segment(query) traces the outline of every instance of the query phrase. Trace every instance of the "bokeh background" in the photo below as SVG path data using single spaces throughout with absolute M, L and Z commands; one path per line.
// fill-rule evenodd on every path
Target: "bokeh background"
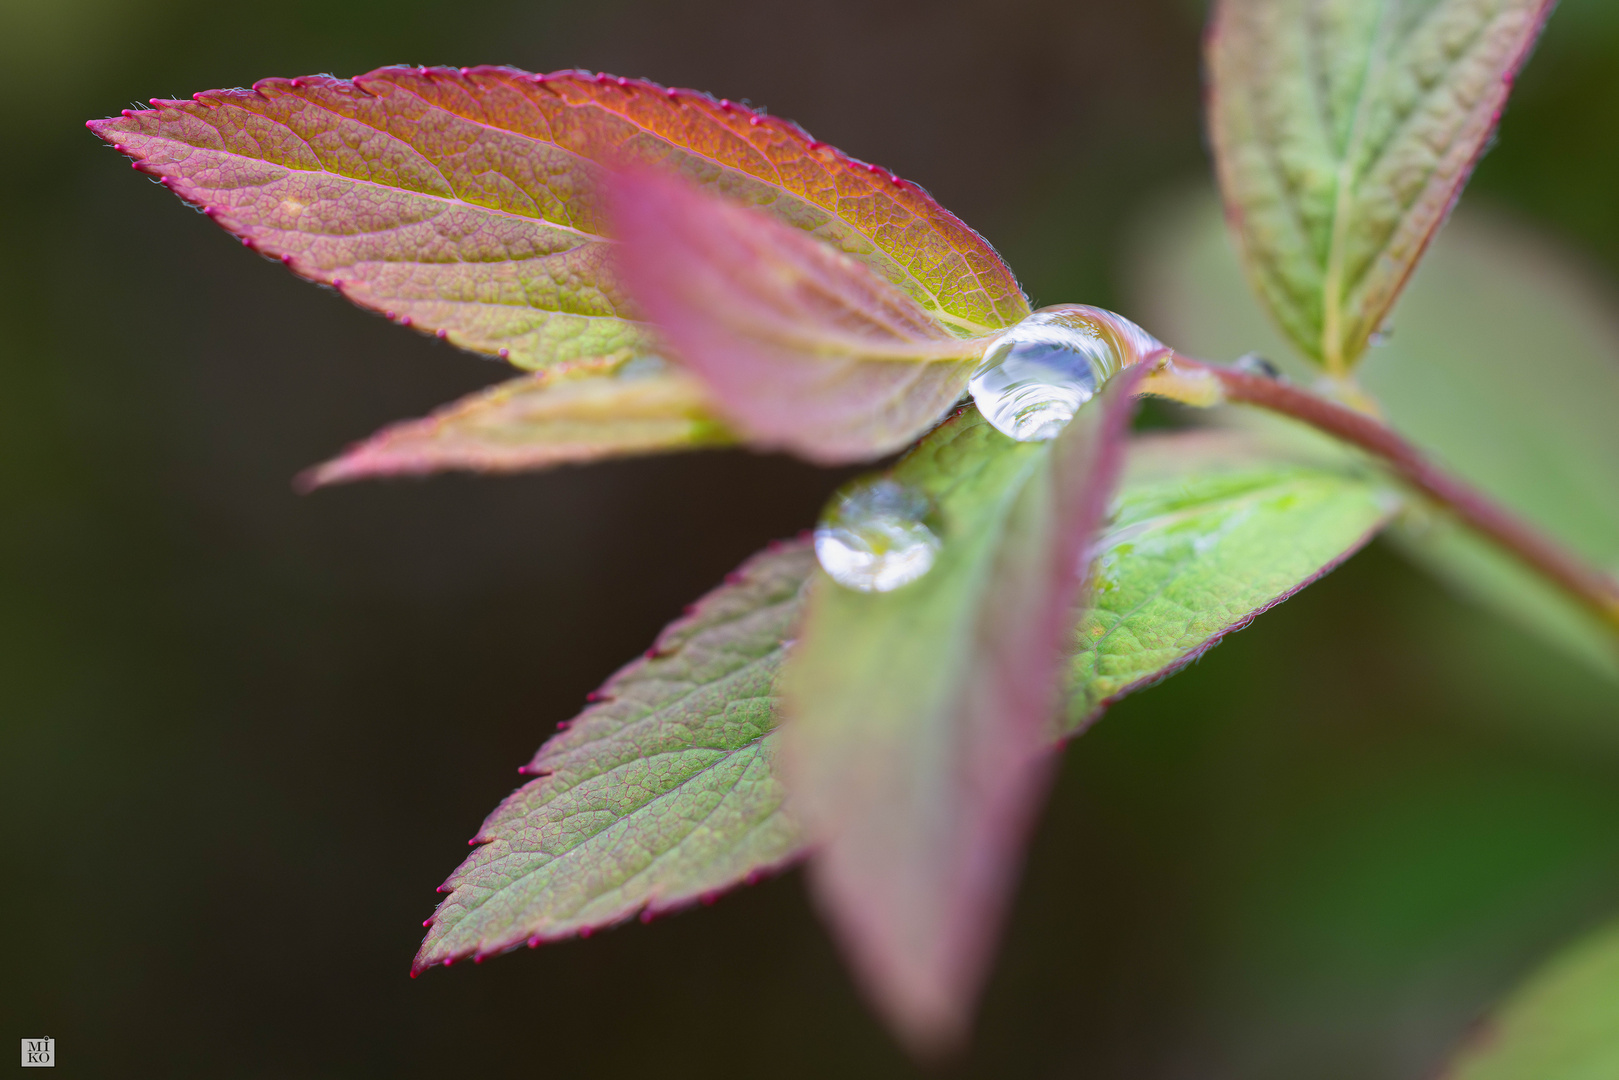
M 0 851 L 4 1037 L 55 1036 L 63 1075 L 137 1077 L 667 1076 L 904 1077 L 914 1071 L 858 1001 L 793 872 L 681 916 L 412 979 L 405 975 L 435 890 L 539 742 L 669 619 L 756 547 L 808 525 L 841 475 L 770 457 L 721 452 L 514 478 L 450 477 L 293 494 L 291 476 L 379 426 L 501 377 L 502 368 L 368 316 L 253 256 L 87 135 L 81 123 L 136 102 L 279 75 L 361 72 L 390 62 L 590 67 L 749 99 L 925 186 L 998 245 L 1034 297 L 1140 309 L 1128 286 L 1132 242 L 1167 195 L 1205 181 L 1195 0 L 818 0 L 281 0 L 271 5 L 184 0 L 0 1 L 0 131 Z M 1619 909 L 1619 709 L 1613 689 L 1514 628 L 1479 614 L 1377 544 L 1168 683 L 1124 702 L 1073 747 L 1037 838 L 972 1053 L 951 1076 L 1191 1079 L 1428 1077 L 1483 1011 L 1548 951 Z M 1542 227 L 1612 274 L 1619 263 L 1619 9 L 1608 0 L 1565 0 L 1467 197 Z

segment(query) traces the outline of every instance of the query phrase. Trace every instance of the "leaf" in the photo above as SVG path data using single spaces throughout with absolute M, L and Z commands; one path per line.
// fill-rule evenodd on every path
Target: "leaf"
M 828 464 L 873 458 L 904 447 L 932 425 L 960 398 L 989 338 L 957 339 L 914 301 L 855 260 L 747 207 L 707 196 L 681 180 L 645 171 L 618 176 L 609 187 L 617 232 L 624 244 L 620 263 L 625 282 L 687 367 L 703 379 L 735 426 L 757 447 L 786 449 Z
M 728 445 L 736 439 L 713 414 L 701 385 L 693 377 L 644 356 L 615 371 L 580 369 L 525 375 L 470 395 L 425 418 L 396 423 L 304 475 L 299 485 L 308 488 L 372 477 L 418 475 L 452 469 L 497 472 L 542 468 L 561 463 L 579 463 L 617 456 Z
M 1028 311 L 1014 278 L 987 243 L 917 187 L 812 139 L 797 126 L 702 94 L 573 70 L 538 76 L 502 66 L 458 69 L 389 67 L 349 80 L 323 76 L 263 80 L 250 90 L 216 90 L 89 124 L 90 129 L 252 247 L 364 306 L 473 350 L 498 354 L 529 370 L 600 356 L 627 357 L 649 345 L 647 333 L 613 275 L 600 186 L 606 165 L 655 164 L 754 205 L 861 261 L 945 322 L 971 334 L 1009 325 Z
M 866 989 L 908 1044 L 921 1054 L 938 1054 L 959 1044 L 984 975 L 1021 851 L 1049 771 L 1064 644 L 1071 634 L 1081 587 L 1079 568 L 1114 484 L 1139 367 L 1122 372 L 1052 443 L 1013 443 L 969 408 L 929 436 L 893 470 L 893 479 L 930 497 L 942 546 L 932 569 L 914 583 L 886 593 L 851 592 L 819 574 L 810 592 L 803 629 L 781 681 L 785 713 L 780 767 L 795 811 L 816 849 L 810 866 L 812 886 Z
M 487 819 L 472 843 L 480 845 L 440 889 L 451 894 L 439 905 L 412 971 L 575 934 L 628 919 L 675 909 L 792 860 L 802 847 L 798 831 L 782 809 L 783 791 L 771 774 L 774 678 L 798 613 L 800 588 L 815 564 L 809 545 L 797 541 L 756 556 L 661 634 L 653 650 L 612 677 L 582 714 L 546 743 L 524 771 L 536 777 L 505 800 Z
M 783 814 L 780 788 L 768 770 L 774 743 L 771 685 L 802 604 L 801 588 L 816 566 L 806 546 L 798 542 L 757 557 L 662 635 L 652 658 L 635 661 L 603 688 L 604 697 L 544 746 L 527 772 L 551 771 L 508 798 L 478 833 L 486 842 L 445 885 L 452 893 L 436 916 L 416 968 L 603 927 L 636 914 L 666 911 L 801 857 L 805 849 L 803 832 Z M 1076 733 L 1076 720 L 1173 669 L 1273 599 L 1344 555 L 1386 509 L 1376 488 L 1335 464 L 1290 457 L 1240 432 L 1198 432 L 1136 439 L 1119 496 L 1120 512 L 1099 560 L 1104 589 L 1162 590 L 1185 601 L 1186 628 L 1162 648 L 1122 649 L 1125 640 L 1143 641 L 1168 618 L 1164 603 L 1150 603 L 1114 622 L 1107 646 L 1079 652 L 1072 666 L 1077 688 L 1063 736 Z M 972 462 L 970 441 L 1028 454 L 979 423 L 944 446 L 944 431 L 929 440 L 939 457 Z M 1201 544 L 1221 573 L 1195 576 L 1176 553 Z M 695 830 L 688 815 L 713 809 Z M 1185 511 L 1168 508 L 1180 490 Z M 1091 611 L 1082 627 L 1109 617 Z M 1267 513 L 1243 516 L 1254 505 L 1266 505 Z
M 1427 245 L 1454 203 L 1493 131 L 1513 82 L 1554 4 L 1545 0 L 1220 0 L 1208 36 L 1209 124 L 1228 217 L 1244 249 L 1250 281 L 1292 341 L 1334 375 L 1348 372 L 1382 323 Z
M 1400 500 L 1381 483 L 1339 463 L 1319 463 L 1237 431 L 1193 431 L 1140 437 L 1133 442 L 1114 517 L 1101 542 L 1092 601 L 1076 631 L 1067 732 L 1083 731 L 1111 703 L 1178 670 L 1268 609 L 1329 572 L 1363 546 L 1388 520 Z
M 1610 421 L 1619 396 L 1619 308 L 1614 288 L 1538 235 L 1475 210 L 1462 212 L 1440 239 L 1395 312 L 1393 334 L 1366 359 L 1359 375 L 1395 427 L 1452 472 L 1598 566 L 1619 570 L 1619 428 Z M 1246 290 L 1211 201 L 1197 200 L 1154 215 L 1160 230 L 1141 246 L 1140 290 L 1151 318 L 1177 348 L 1217 359 L 1254 348 L 1297 376 L 1307 367 L 1276 335 Z M 1448 519 L 1424 513 L 1405 516 L 1392 532 L 1407 552 L 1461 590 L 1607 674 L 1619 674 L 1619 643 L 1578 605 Z
M 1606 1080 L 1619 1075 L 1619 925 L 1610 925 L 1556 957 L 1506 1002 L 1499 1013 L 1459 1055 L 1447 1075 L 1448 1080 Z

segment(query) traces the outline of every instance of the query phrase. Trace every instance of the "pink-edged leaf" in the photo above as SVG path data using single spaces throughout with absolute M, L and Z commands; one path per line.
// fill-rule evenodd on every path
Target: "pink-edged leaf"
M 1028 311 L 1014 278 L 988 244 L 915 185 L 828 148 L 788 122 L 694 92 L 574 70 L 539 76 L 506 67 L 432 68 L 387 67 L 350 80 L 323 76 L 262 80 L 250 90 L 218 90 L 89 123 L 91 130 L 255 249 L 364 306 L 473 350 L 499 354 L 530 370 L 602 355 L 626 357 L 648 344 L 646 331 L 613 275 L 600 186 L 606 164 L 653 163 L 755 205 L 863 262 L 941 319 L 971 334 L 1009 325 Z
M 1494 131 L 1514 80 L 1554 4 L 1545 0 L 1219 0 L 1208 32 L 1209 126 L 1229 221 L 1241 245 L 1252 285 L 1293 342 L 1334 374 L 1347 373 L 1379 329 L 1429 242 L 1444 220 Z
M 855 592 L 817 574 L 800 636 L 781 679 L 786 716 L 780 765 L 793 809 L 815 847 L 810 870 L 815 891 L 869 995 L 913 1051 L 932 1056 L 960 1045 L 989 961 L 1029 827 L 1052 764 L 1065 650 L 1071 638 L 1090 548 L 1117 478 L 1139 367 L 1122 372 L 1052 443 L 1014 443 L 969 409 L 945 423 L 893 469 L 892 480 L 927 494 L 941 547 L 932 569 L 912 583 L 885 593 Z
M 299 478 L 305 488 L 375 477 L 417 475 L 455 469 L 489 472 L 530 470 L 613 457 L 728 445 L 737 440 L 715 415 L 701 384 L 687 373 L 643 357 L 613 371 L 572 369 L 525 375 L 468 396 L 424 418 L 396 423 Z
M 472 842 L 478 847 L 440 889 L 449 894 L 436 910 L 412 971 L 577 934 L 684 906 L 793 860 L 803 850 L 799 831 L 783 810 L 783 790 L 771 772 L 775 676 L 800 609 L 799 594 L 815 563 L 808 543 L 784 543 L 754 557 L 661 634 L 653 650 L 609 679 L 590 706 L 543 746 L 523 772 L 536 777 L 505 800 L 487 819 Z
M 959 339 L 908 296 L 855 260 L 744 205 L 709 196 L 679 178 L 636 170 L 616 177 L 610 187 L 625 283 L 688 368 L 704 380 L 728 418 L 756 446 L 791 450 L 810 459 L 830 463 L 867 459 L 904 447 L 934 423 L 959 399 L 988 338 Z

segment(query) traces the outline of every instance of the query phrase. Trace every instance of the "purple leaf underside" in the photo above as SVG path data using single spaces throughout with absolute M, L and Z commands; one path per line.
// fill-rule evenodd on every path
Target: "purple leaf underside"
M 935 423 L 959 398 L 988 338 L 958 339 L 911 298 L 856 260 L 747 207 L 709 196 L 675 177 L 629 171 L 610 184 L 625 284 L 687 367 L 703 379 L 732 423 L 757 447 L 788 450 L 826 464 L 868 459 L 903 448 Z
M 810 869 L 813 888 L 870 997 L 914 1051 L 931 1057 L 961 1045 L 988 965 L 1023 847 L 1054 759 L 1052 733 L 1069 640 L 1083 583 L 1080 571 L 1119 472 L 1140 368 L 1119 374 L 1052 444 L 1012 443 L 970 410 L 937 431 L 893 471 L 896 479 L 927 491 L 937 505 L 943 546 L 934 568 L 914 583 L 885 594 L 854 593 L 820 576 L 810 598 L 804 631 L 784 675 L 783 774 L 793 805 L 815 847 Z

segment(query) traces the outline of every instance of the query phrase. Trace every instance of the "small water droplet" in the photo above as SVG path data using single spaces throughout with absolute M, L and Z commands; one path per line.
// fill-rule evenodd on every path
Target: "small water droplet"
M 1389 345 L 1395 329 L 1391 322 L 1385 322 L 1368 337 L 1368 347 L 1379 348 Z
M 967 387 L 982 415 L 1001 432 L 1020 442 L 1054 439 L 1113 374 L 1164 346 L 1132 322 L 1110 312 L 1084 305 L 1064 305 L 1038 310 L 992 342 Z
M 1273 363 L 1256 353 L 1249 352 L 1243 355 L 1234 361 L 1232 366 L 1236 369 L 1245 373 L 1275 380 L 1282 379 L 1282 373 Z
M 821 566 L 839 585 L 862 592 L 888 592 L 921 578 L 932 567 L 941 545 L 938 538 L 924 521 L 930 506 L 924 494 L 886 477 L 857 482 L 835 497 L 814 535 L 814 547 Z

